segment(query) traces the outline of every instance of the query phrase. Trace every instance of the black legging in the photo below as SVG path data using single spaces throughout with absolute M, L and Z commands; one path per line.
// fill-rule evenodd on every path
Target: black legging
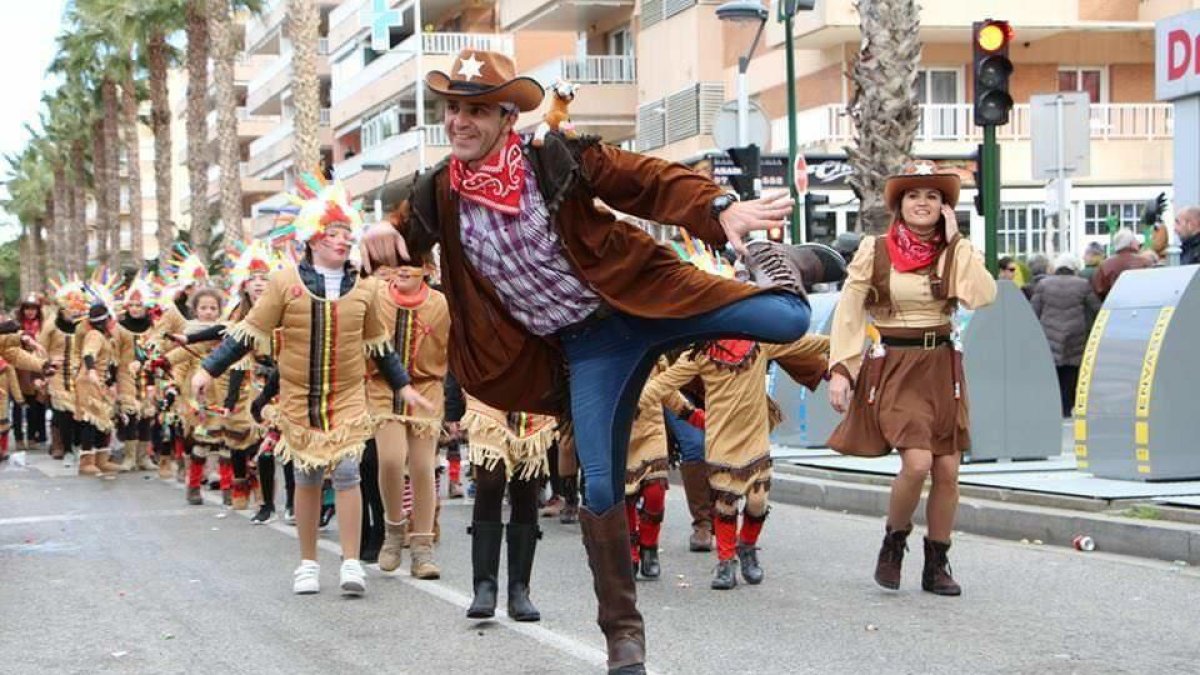
M 126 423 L 121 423 L 118 427 L 118 439 L 123 442 L 134 441 L 151 441 L 152 437 L 152 424 L 153 420 L 149 418 L 134 418 Z
M 232 465 L 233 475 L 235 479 L 247 479 L 249 474 L 249 460 L 255 453 L 257 449 L 255 445 L 244 449 L 230 449 L 230 453 Z
M 261 487 L 263 503 L 274 510 L 275 485 L 275 473 L 276 467 L 274 454 L 265 452 L 260 454 L 257 461 L 258 469 L 258 474 Z
M 46 439 L 46 407 L 44 403 L 37 401 L 35 397 L 30 396 L 25 404 L 13 404 L 13 431 L 15 439 L 19 442 L 27 439 L 34 443 L 44 443 Z
M 474 521 L 501 522 L 504 492 L 507 483 L 511 506 L 511 523 L 536 524 L 538 520 L 538 510 L 537 497 L 540 486 L 540 479 L 506 481 L 505 467 L 498 463 L 496 467 L 490 471 L 479 465 L 473 466 L 476 489 L 473 517 Z
M 283 463 L 283 472 L 284 476 L 286 497 L 285 503 L 286 509 L 290 510 L 294 508 L 295 479 L 294 464 L 289 461 Z
M 77 434 L 77 425 L 73 414 L 64 410 L 54 410 L 53 417 L 53 424 L 59 430 L 60 438 L 64 451 L 69 452 L 81 441 Z
M 87 452 L 95 450 L 107 450 L 110 440 L 108 434 L 100 431 L 96 426 L 86 422 L 79 422 L 77 432 L 79 436 L 80 444 L 83 451 Z
M 360 489 L 362 497 L 362 521 L 360 545 L 363 551 L 377 552 L 382 546 L 385 536 L 385 523 L 384 506 L 379 486 L 379 467 L 376 442 L 372 439 L 367 441 L 360 464 Z

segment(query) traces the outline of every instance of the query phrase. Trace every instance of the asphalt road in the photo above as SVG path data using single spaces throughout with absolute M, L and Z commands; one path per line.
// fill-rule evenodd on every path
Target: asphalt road
M 443 541 L 436 555 L 444 573 L 440 582 L 370 575 L 367 597 L 348 600 L 337 595 L 335 531 L 322 534 L 323 594 L 293 597 L 289 582 L 299 554 L 292 528 L 279 522 L 262 528 L 214 503 L 187 507 L 179 485 L 131 474 L 109 481 L 62 476 L 44 455 L 33 455 L 31 468 L 0 471 L 0 673 L 151 673 L 234 672 L 279 673 L 603 673 L 603 640 L 594 622 L 595 606 L 577 527 L 547 521 L 534 572 L 533 597 L 544 617 L 540 624 L 516 624 L 504 618 L 479 624 L 463 618 L 470 591 L 468 502 L 446 502 L 442 513 Z M 671 490 L 663 539 L 663 579 L 639 584 L 640 603 L 647 620 L 650 669 L 663 673 L 1200 673 L 1200 574 L 1195 568 L 962 535 L 950 554 L 956 576 L 966 589 L 962 598 L 939 598 L 919 591 L 919 537 L 908 558 L 901 592 L 877 588 L 870 579 L 882 525 L 872 519 L 776 504 L 766 527 L 760 557 L 768 576 L 764 585 L 719 592 L 708 589 L 714 558 L 686 552 L 687 522 L 681 489 Z

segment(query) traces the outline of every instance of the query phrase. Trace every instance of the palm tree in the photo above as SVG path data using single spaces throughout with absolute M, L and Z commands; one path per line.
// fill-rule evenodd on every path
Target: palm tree
M 18 218 L 23 232 L 23 260 L 33 262 L 22 266 L 22 296 L 34 291 L 43 291 L 52 272 L 62 271 L 62 268 L 47 269 L 48 256 L 43 238 L 45 231 L 52 177 L 43 151 L 46 145 L 43 139 L 35 137 L 19 155 L 5 157 L 9 166 L 10 176 L 8 183 L 9 199 L 3 203 L 3 207 Z
M 845 148 L 853 172 L 848 180 L 860 202 L 858 222 L 860 230 L 873 233 L 882 232 L 889 225 L 890 215 L 883 201 L 883 191 L 887 176 L 897 173 L 910 160 L 912 144 L 919 124 L 919 108 L 916 95 L 916 81 L 922 46 L 919 37 L 919 9 L 915 0 L 857 0 L 862 39 L 860 52 L 851 73 L 855 91 L 847 109 L 856 130 L 856 144 Z
M 187 140 L 187 161 L 189 176 L 191 222 L 190 239 L 193 251 L 204 261 L 209 260 L 209 253 L 211 225 L 207 201 L 208 175 L 207 104 L 209 43 L 208 16 L 206 9 L 207 0 L 187 0 L 185 8 L 185 28 L 187 39 L 186 62 L 188 80 L 186 120 Z
M 292 58 L 292 91 L 295 110 L 294 123 L 294 166 L 297 173 L 306 171 L 317 172 L 321 167 L 319 131 L 320 97 L 316 60 L 319 40 L 320 18 L 314 0 L 289 0 L 288 28 L 294 51 Z

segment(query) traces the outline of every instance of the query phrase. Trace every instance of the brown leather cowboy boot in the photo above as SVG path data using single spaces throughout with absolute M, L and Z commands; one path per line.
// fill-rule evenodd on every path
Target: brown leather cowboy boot
M 680 472 L 690 513 L 692 517 L 692 534 L 689 540 L 689 550 L 693 552 L 712 552 L 713 542 L 712 509 L 711 489 L 708 482 L 708 464 L 702 461 L 680 463 Z
M 610 675 L 636 675 L 645 673 L 645 640 L 643 619 L 636 606 L 636 588 L 633 574 L 629 544 L 629 536 L 624 504 L 618 503 L 602 515 L 597 515 L 585 507 L 579 510 L 583 541 L 593 576 L 594 589 L 598 602 L 598 623 L 606 638 L 608 658 L 608 671 Z
M 952 543 L 934 541 L 926 537 L 924 541 L 924 548 L 925 560 L 922 578 L 922 587 L 925 591 L 944 596 L 961 596 L 961 588 L 952 577 L 947 555 Z
M 898 589 L 900 585 L 903 558 L 907 547 L 906 540 L 912 530 L 911 523 L 906 529 L 896 530 L 886 525 L 886 533 L 879 553 L 875 575 L 876 582 L 882 587 L 894 590 Z

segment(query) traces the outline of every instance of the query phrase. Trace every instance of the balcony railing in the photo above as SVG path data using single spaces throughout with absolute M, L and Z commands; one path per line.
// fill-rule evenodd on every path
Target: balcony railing
M 465 49 L 473 49 L 500 52 L 512 57 L 514 50 L 513 36 L 509 34 L 457 33 L 423 33 L 423 53 L 432 54 L 455 55 Z
M 319 112 L 319 124 L 322 126 L 327 126 L 330 124 L 331 114 L 331 108 L 321 108 Z
M 418 149 L 422 143 L 432 147 L 446 147 L 450 144 L 442 126 L 413 127 L 405 132 L 389 137 L 381 143 L 366 149 L 358 155 L 336 165 L 335 169 L 338 180 L 345 180 L 361 172 L 365 163 L 384 163 L 389 164 L 398 157 Z
M 1091 139 L 1096 140 L 1167 140 L 1173 138 L 1173 109 L 1170 104 L 1150 103 L 1127 104 L 1093 104 L 1090 108 Z M 972 104 L 932 104 L 920 106 L 921 116 L 916 141 L 978 142 L 982 136 L 981 128 L 974 125 Z M 833 104 L 800 111 L 797 120 L 798 144 L 803 145 L 852 142 L 854 133 L 853 125 L 843 105 Z M 1031 131 L 1030 104 L 1017 104 L 1011 111 L 1009 124 L 997 128 L 997 139 L 1004 141 L 1029 140 Z M 773 151 L 787 146 L 787 117 L 774 120 L 772 124 Z
M 329 38 L 319 38 L 317 51 L 318 55 L 328 55 L 330 52 Z
M 580 84 L 636 84 L 636 59 L 630 56 L 589 55 L 583 58 L 571 57 L 563 57 L 546 62 L 532 71 L 529 76 L 537 80 L 545 86 L 550 86 L 557 78 Z
M 294 124 L 292 120 L 287 120 L 268 133 L 252 142 L 249 147 L 249 153 L 252 158 L 268 149 L 294 132 Z

